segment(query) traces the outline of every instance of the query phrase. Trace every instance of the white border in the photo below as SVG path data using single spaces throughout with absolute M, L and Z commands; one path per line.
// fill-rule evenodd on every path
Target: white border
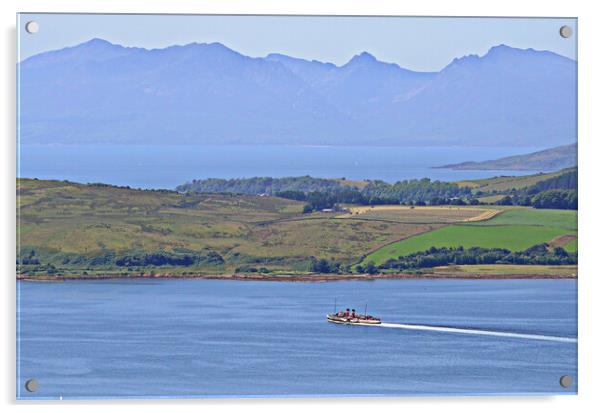
M 118 411 L 134 408 L 152 413 L 164 411 L 166 407 L 187 410 L 209 409 L 219 411 L 244 408 L 251 412 L 282 411 L 298 411 L 363 412 L 372 407 L 384 411 L 415 410 L 445 412 L 507 412 L 514 409 L 553 412 L 581 411 L 601 404 L 602 394 L 597 385 L 602 347 L 600 340 L 602 326 L 601 313 L 602 273 L 596 251 L 599 247 L 601 229 L 598 205 L 602 205 L 599 185 L 602 131 L 600 125 L 600 104 L 602 71 L 599 44 L 602 34 L 601 14 L 593 2 L 504 0 L 495 2 L 467 0 L 415 0 L 411 2 L 398 0 L 243 0 L 234 1 L 184 0 L 156 1 L 122 0 L 118 1 L 82 0 L 4 0 L 0 2 L 2 35 L 2 85 L 3 97 L 0 101 L 3 128 L 1 180 L 3 196 L 0 259 L 2 266 L 2 350 L 1 401 L 11 410 L 15 408 L 28 411 L 37 407 L 49 412 L 78 411 L 83 408 L 100 412 L 108 408 Z M 15 46 L 16 41 L 15 16 L 16 11 L 28 12 L 180 13 L 263 14 L 435 15 L 468 16 L 542 16 L 579 18 L 579 154 L 580 180 L 579 235 L 579 396 L 537 397 L 440 397 L 340 399 L 223 399 L 80 402 L 15 402 L 15 283 L 14 278 L 15 248 Z

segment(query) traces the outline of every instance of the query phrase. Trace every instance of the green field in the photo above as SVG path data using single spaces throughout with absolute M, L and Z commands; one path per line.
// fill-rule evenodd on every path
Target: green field
M 509 225 L 532 226 L 540 226 L 566 229 L 568 231 L 576 231 L 577 227 L 577 211 L 569 210 L 537 209 L 522 207 L 512 207 L 488 221 L 476 222 L 469 224 L 478 226 Z
M 378 265 L 383 263 L 390 259 L 420 251 L 426 250 L 432 246 L 439 247 L 471 247 L 476 246 L 490 248 L 504 248 L 514 251 L 524 250 L 536 244 L 548 242 L 558 236 L 568 234 L 576 234 L 576 211 L 556 210 L 540 210 L 528 208 L 511 208 L 486 221 L 452 225 L 393 243 L 371 253 L 363 259 L 363 264 L 372 261 Z M 571 241 L 566 249 L 571 252 L 577 246 Z
M 535 209 L 520 207 L 490 206 L 431 206 L 425 207 L 391 206 L 349 206 L 350 213 L 317 212 L 303 215 L 303 203 L 278 197 L 231 194 L 182 194 L 172 191 L 149 191 L 103 185 L 84 185 L 70 182 L 18 179 L 17 184 L 17 234 L 22 273 L 44 274 L 52 266 L 52 272 L 68 276 L 147 273 L 162 274 L 233 274 L 242 268 L 266 271 L 274 275 L 308 273 L 312 259 L 325 259 L 348 267 L 360 261 L 379 264 L 396 257 L 427 249 L 432 246 L 501 247 L 515 251 L 553 240 L 571 253 L 577 249 L 576 230 L 576 211 Z M 130 264 L 137 261 L 122 262 L 124 257 L 149 257 L 172 257 L 193 256 L 195 264 Z M 491 219 L 486 212 L 493 209 L 503 211 Z
M 564 245 L 563 248 L 568 252 L 576 252 L 578 247 L 577 248 L 578 241 L 575 239 Z

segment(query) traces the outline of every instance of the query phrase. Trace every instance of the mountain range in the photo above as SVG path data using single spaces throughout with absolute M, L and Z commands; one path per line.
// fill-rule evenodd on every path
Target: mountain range
M 270 54 L 264 57 L 248 57 L 219 43 L 197 43 L 151 50 L 117 45 L 101 39 L 93 39 L 79 45 L 31 56 L 18 64 L 20 135 L 22 144 L 276 144 L 309 145 L 387 145 L 556 146 L 574 142 L 576 138 L 576 88 L 577 62 L 549 51 L 518 49 L 503 45 L 493 47 L 483 56 L 470 55 L 455 59 L 438 72 L 418 72 L 380 61 L 367 52 L 360 53 L 343 65 L 301 59 L 281 54 Z

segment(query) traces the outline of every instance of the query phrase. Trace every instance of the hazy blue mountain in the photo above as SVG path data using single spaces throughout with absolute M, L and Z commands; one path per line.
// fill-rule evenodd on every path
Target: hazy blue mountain
M 331 63 L 326 63 L 315 60 L 310 61 L 281 54 L 273 53 L 266 56 L 265 60 L 282 64 L 294 74 L 313 87 L 317 86 L 333 72 L 337 70 L 337 66 Z
M 274 54 L 259 59 L 245 56 L 218 43 L 175 46 L 159 49 L 126 48 L 100 39 L 94 39 L 80 45 L 33 56 L 20 63 L 20 85 L 21 135 L 23 143 L 115 143 L 198 144 L 240 143 L 301 144 L 464 145 L 561 145 L 575 140 L 576 62 L 550 52 L 516 49 L 505 46 L 493 47 L 484 57 L 468 56 L 455 60 L 438 73 L 419 73 L 379 61 L 367 52 L 361 53 L 342 66 Z
M 297 75 L 301 77 L 309 84 L 330 104 L 339 109 L 353 126 L 354 130 L 347 138 L 349 142 L 376 142 L 387 138 L 394 139 L 398 136 L 400 106 L 410 99 L 433 79 L 436 73 L 421 73 L 404 69 L 395 64 L 380 62 L 367 51 L 355 56 L 346 64 L 340 67 L 331 64 L 314 61 L 310 62 L 281 55 L 269 55 L 268 59 L 280 62 Z
M 413 99 L 407 113 L 410 120 L 409 131 L 419 130 L 421 139 L 437 143 L 452 140 L 458 144 L 483 144 L 524 145 L 528 142 L 536 146 L 554 146 L 574 142 L 576 138 L 576 62 L 547 51 L 521 50 L 502 45 L 492 48 L 484 57 L 470 56 L 455 60 L 440 72 L 432 83 Z M 412 133 L 404 135 L 408 139 L 412 138 Z
M 505 157 L 493 160 L 478 162 L 469 161 L 461 163 L 441 166 L 436 168 L 441 168 L 461 170 L 521 170 L 554 171 L 577 166 L 577 143 L 565 145 L 527 154 Z

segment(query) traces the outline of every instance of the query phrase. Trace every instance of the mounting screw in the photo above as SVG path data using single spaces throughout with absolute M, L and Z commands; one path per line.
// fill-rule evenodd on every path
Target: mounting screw
M 567 388 L 571 386 L 572 384 L 572 380 L 571 376 L 566 375 L 562 375 L 564 376 L 561 376 L 559 382 L 562 387 Z
M 28 392 L 35 392 L 38 390 L 39 386 L 39 385 L 36 379 L 30 379 L 26 381 L 25 386 L 25 387 Z
M 572 36 L 573 32 L 573 29 L 569 26 L 565 25 L 561 27 L 559 31 L 560 35 L 564 38 L 568 38 Z
M 28 21 L 25 26 L 25 30 L 30 34 L 34 34 L 38 32 L 39 30 L 39 24 L 35 21 Z

